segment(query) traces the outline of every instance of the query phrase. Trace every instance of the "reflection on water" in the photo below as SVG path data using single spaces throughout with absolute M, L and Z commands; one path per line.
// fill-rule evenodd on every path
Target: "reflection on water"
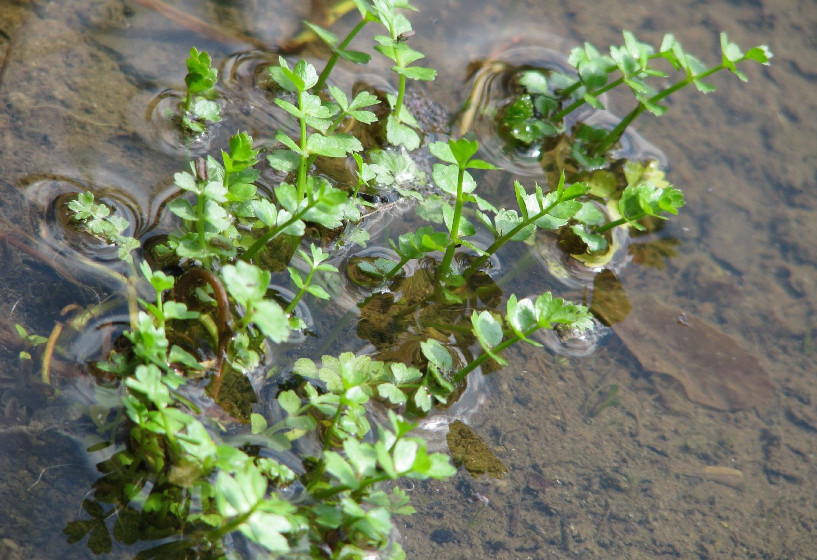
M 471 118 L 485 156 L 506 168 L 503 178 L 485 177 L 486 191 L 504 202 L 513 196 L 503 190 L 512 179 L 547 184 L 543 171 L 530 155 L 508 157 L 481 117 L 503 100 L 504 74 L 518 66 L 563 60 L 569 47 L 590 39 L 599 46 L 618 41 L 622 27 L 655 41 L 670 30 L 709 61 L 717 54 L 717 30 L 724 28 L 741 45 L 767 41 L 778 55 L 769 71 L 752 69 L 746 87 L 724 76 L 713 95 L 682 94 L 659 122 L 643 116 L 624 148 L 673 165 L 668 179 L 685 191 L 690 205 L 663 231 L 621 243 L 621 265 L 615 270 L 626 294 L 649 293 L 688 318 L 704 318 L 717 335 L 758 356 L 778 390 L 773 396 L 764 376 L 743 397 L 753 408 L 726 413 L 709 397 L 686 399 L 710 387 L 690 374 L 729 377 L 749 369 L 745 363 L 715 362 L 719 371 L 683 371 L 688 352 L 673 344 L 659 361 L 672 361 L 681 390 L 638 350 L 643 336 L 600 328 L 588 351 L 511 350 L 508 367 L 487 377 L 473 374 L 458 407 L 426 421 L 442 437 L 451 419 L 465 419 L 510 471 L 501 482 L 462 475 L 455 481 L 414 487 L 413 503 L 421 512 L 400 529 L 410 558 L 457 558 L 463 555 L 512 558 L 700 556 L 710 558 L 809 557 L 816 514 L 803 491 L 814 475 L 814 352 L 803 352 L 817 315 L 815 238 L 814 111 L 817 107 L 810 68 L 817 65 L 817 50 L 806 40 L 817 19 L 807 4 L 784 10 L 764 1 L 752 7 L 717 1 L 694 9 L 661 0 L 626 8 L 613 4 L 601 13 L 590 1 L 543 9 L 541 2 L 508 1 L 485 4 L 416 2 L 423 11 L 414 18 L 417 42 L 440 74 L 436 82 L 417 89 L 454 116 L 469 98 L 477 110 Z M 0 182 L 2 282 L 0 336 L 4 374 L 0 378 L 0 445 L 6 522 L 0 530 L 0 558 L 94 558 L 83 543 L 68 546 L 60 532 L 73 519 L 98 473 L 85 449 L 94 443 L 91 418 L 77 405 L 93 397 L 88 374 L 69 361 L 100 356 L 126 318 L 115 301 L 78 336 L 65 329 L 53 354 L 60 392 L 43 384 L 37 364 L 21 362 L 14 323 L 47 337 L 70 305 L 99 306 L 119 285 L 97 267 L 117 270 L 109 247 L 72 230 L 64 216 L 62 195 L 91 188 L 130 220 L 133 236 L 142 237 L 173 227 L 163 207 L 174 191 L 172 177 L 193 153 L 218 151 L 235 129 L 246 129 L 262 143 L 288 122 L 267 107 L 272 94 L 262 74 L 278 57 L 245 44 L 204 37 L 140 3 L 38 0 L 6 3 L 0 11 Z M 206 145 L 178 150 L 176 138 L 162 140 L 160 107 L 183 82 L 184 59 L 191 44 L 211 51 L 221 67 L 226 123 Z M 220 22 L 231 37 L 250 35 L 270 45 L 284 43 L 298 32 L 304 3 L 259 0 L 251 3 L 179 2 L 174 6 L 203 20 Z M 345 275 L 339 286 L 326 286 L 337 306 L 311 309 L 317 335 L 285 349 L 274 359 L 284 361 L 297 352 L 364 351 L 371 341 L 359 329 L 359 319 L 375 320 L 373 309 L 354 305 L 364 287 L 348 285 Z M 541 251 L 511 247 L 496 266 L 521 268 L 500 290 L 503 295 L 548 289 L 578 301 L 591 298 L 592 281 L 564 283 Z M 372 230 L 393 238 L 410 214 L 394 211 L 371 216 Z M 376 59 L 363 79 L 347 66 L 340 75 L 346 90 L 359 80 L 380 85 L 388 65 Z M 728 469 L 741 473 L 742 488 L 690 474 Z M 617 403 L 584 420 L 582 412 L 615 385 Z M 385 249 L 375 243 L 364 251 L 352 245 L 342 259 L 381 254 Z M 629 110 L 624 101 L 611 94 L 605 103 L 614 115 Z M 649 268 L 635 247 L 660 247 Z M 654 328 L 649 344 L 659 352 L 664 338 Z M 408 353 L 416 341 L 410 335 L 395 344 Z M 136 552 L 123 547 L 112 552 L 128 558 Z M 353 23 L 341 19 L 338 34 Z M 266 189 L 278 178 L 265 174 Z M 681 241 L 665 250 L 669 238 Z

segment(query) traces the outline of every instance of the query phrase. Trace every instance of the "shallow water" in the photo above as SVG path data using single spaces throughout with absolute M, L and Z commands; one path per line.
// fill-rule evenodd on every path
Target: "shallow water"
M 812 40 L 817 14 L 810 2 L 710 2 L 572 3 L 507 1 L 492 2 L 416 1 L 422 12 L 412 16 L 417 42 L 440 77 L 420 91 L 453 115 L 470 92 L 465 80 L 469 63 L 526 45 L 563 52 L 587 39 L 600 46 L 619 42 L 622 27 L 656 43 L 665 31 L 673 32 L 688 49 L 708 61 L 717 60 L 720 29 L 743 48 L 766 42 L 775 54 L 771 67 L 747 67 L 748 85 L 722 74 L 711 80 L 719 89 L 706 97 L 688 90 L 673 98 L 669 113 L 659 120 L 644 115 L 635 125 L 641 136 L 667 157 L 670 181 L 683 190 L 689 204 L 657 236 L 635 240 L 641 250 L 619 275 L 625 292 L 649 294 L 720 329 L 763 367 L 777 390 L 763 404 L 730 413 L 696 404 L 673 378 L 646 370 L 615 332 L 608 333 L 589 356 L 574 358 L 518 347 L 508 353 L 510 365 L 482 380 L 480 408 L 468 423 L 510 471 L 500 480 L 461 472 L 451 481 L 417 485 L 411 492 L 418 515 L 397 520 L 409 558 L 813 558 L 817 515 L 813 501 L 817 425 L 814 328 L 817 324 L 817 189 L 815 169 L 817 47 Z M 47 337 L 68 304 L 90 305 L 116 291 L 116 283 L 93 263 L 110 263 L 106 248 L 72 244 L 50 228 L 57 194 L 90 187 L 132 213 L 137 236 L 166 225 L 161 206 L 173 189 L 172 174 L 186 166 L 187 154 L 162 152 L 145 115 L 151 99 L 183 82 L 183 62 L 191 44 L 209 50 L 217 61 L 237 65 L 237 82 L 244 78 L 237 54 L 251 45 L 204 36 L 133 0 L 4 0 L 0 15 L 0 202 L 3 229 L 0 307 L 0 448 L 2 512 L 0 558 L 94 558 L 83 541 L 70 546 L 61 531 L 68 521 L 84 517 L 80 507 L 97 473 L 86 451 L 92 431 L 72 392 L 55 395 L 38 383 L 38 364 L 19 363 L 14 323 Z M 306 3 L 248 0 L 241 2 L 174 2 L 175 6 L 235 37 L 250 35 L 272 48 L 298 33 Z M 214 147 L 238 127 L 259 139 L 277 124 L 252 91 L 235 87 L 247 96 L 236 95 Z M 534 279 L 561 296 L 581 300 L 584 292 L 547 275 L 536 262 L 502 289 L 528 296 Z M 507 178 L 487 179 L 499 201 L 511 196 Z M 612 111 L 627 111 L 626 97 L 608 99 Z M 385 63 L 376 59 L 369 73 L 388 77 Z M 614 385 L 620 405 L 600 406 Z M 120 546 L 109 557 L 131 557 L 135 551 Z M 519 173 L 525 185 L 544 179 Z M 81 252 L 94 254 L 96 261 L 80 260 Z M 354 21 L 341 20 L 338 34 Z M 67 363 L 58 373 L 74 374 Z

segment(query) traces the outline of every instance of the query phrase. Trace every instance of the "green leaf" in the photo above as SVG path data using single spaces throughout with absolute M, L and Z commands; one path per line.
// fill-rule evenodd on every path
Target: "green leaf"
M 366 91 L 360 91 L 355 97 L 349 106 L 350 111 L 379 104 L 380 101 L 378 97 Z
M 170 395 L 168 388 L 162 381 L 162 376 L 161 372 L 157 366 L 153 364 L 147 365 L 139 365 L 134 372 L 133 377 L 128 377 L 125 381 L 126 386 L 132 390 L 143 394 L 153 403 L 158 407 L 164 407 L 173 403 L 173 399 Z
M 458 191 L 459 169 L 453 165 L 447 165 L 435 163 L 432 168 L 432 177 L 436 185 L 445 192 L 456 197 Z M 474 191 L 477 186 L 476 182 L 468 172 L 463 172 L 462 189 L 462 193 L 470 193 Z
M 221 120 L 220 113 L 220 108 L 217 102 L 200 97 L 196 97 L 193 102 L 190 111 L 197 117 L 209 122 L 218 122 Z
M 166 319 L 178 319 L 182 320 L 198 318 L 199 313 L 195 311 L 189 311 L 185 303 L 173 301 L 166 301 L 163 306 L 164 314 Z
M 191 192 L 198 192 L 198 189 L 195 178 L 192 174 L 185 172 L 179 172 L 174 174 L 174 182 L 176 186 L 183 190 Z
M 530 299 L 526 298 L 518 301 L 516 295 L 512 293 L 507 303 L 507 320 L 516 334 L 520 336 L 525 332 L 539 325 L 538 316 L 533 303 Z
M 535 70 L 528 70 L 523 71 L 519 79 L 519 83 L 530 93 L 535 94 L 549 94 L 551 93 L 548 87 L 546 78 L 542 72 Z
M 398 65 L 391 68 L 396 73 L 415 80 L 432 81 L 436 78 L 436 70 L 430 68 L 413 66 L 401 68 Z
M 393 145 L 403 145 L 407 150 L 412 151 L 416 149 L 420 146 L 420 138 L 417 132 L 407 125 L 397 121 L 392 113 L 387 118 L 386 130 L 388 142 Z
M 606 238 L 602 235 L 590 231 L 582 224 L 572 225 L 570 230 L 582 240 L 587 247 L 587 253 L 597 253 L 606 250 L 608 246 Z
M 194 47 L 190 49 L 189 56 L 186 61 L 187 65 L 188 73 L 185 78 L 185 82 L 190 92 L 194 93 L 203 93 L 213 88 L 217 80 L 217 71 L 211 67 L 211 57 L 206 51 L 199 51 Z
M 432 406 L 432 401 L 431 396 L 428 390 L 425 386 L 420 386 L 422 387 L 418 388 L 414 396 L 413 401 L 416 407 L 424 412 L 430 411 Z
M 312 284 L 307 287 L 307 292 L 319 299 L 328 300 L 331 296 L 325 289 L 320 286 Z
M 762 46 L 752 48 L 744 54 L 745 59 L 754 61 L 767 66 L 769 62 L 773 55 L 770 49 L 765 45 L 760 45 Z
M 398 474 L 411 471 L 417 457 L 419 445 L 414 439 L 399 439 L 394 447 L 393 456 L 394 469 Z
M 460 168 L 464 169 L 469 160 L 478 151 L 478 142 L 469 140 L 465 138 L 461 138 L 456 140 L 449 140 L 448 143 L 452 155 Z
M 307 21 L 302 22 L 310 29 L 327 45 L 334 50 L 337 45 L 339 41 L 338 37 L 329 31 L 319 26 Z
M 244 490 L 237 480 L 223 471 L 219 471 L 216 477 L 215 487 L 216 489 L 216 503 L 220 514 L 226 517 L 234 517 L 249 512 L 258 500 L 251 499 L 255 496 L 245 494 Z
M 375 473 L 377 462 L 377 453 L 373 444 L 361 442 L 355 439 L 348 439 L 343 442 L 343 447 L 350 463 L 359 477 L 371 476 Z
M 471 318 L 473 329 L 476 336 L 482 347 L 489 356 L 497 363 L 505 366 L 507 362 L 501 358 L 493 351 L 494 347 L 501 343 L 503 339 L 503 332 L 501 322 L 497 321 L 490 312 L 484 311 L 480 313 L 474 311 Z
M 290 332 L 289 324 L 287 315 L 280 305 L 276 302 L 269 300 L 262 300 L 255 303 L 253 307 L 253 311 L 252 320 L 267 337 L 274 343 L 281 343 L 288 339 Z
M 393 404 L 398 405 L 404 405 L 407 401 L 407 397 L 405 393 L 392 383 L 383 383 L 377 386 L 378 393 L 381 398 L 386 399 Z
M 167 209 L 174 213 L 183 220 L 186 220 L 192 222 L 198 221 L 199 218 L 192 204 L 187 200 L 183 198 L 175 198 L 167 203 Z
M 501 343 L 503 338 L 502 326 L 500 322 L 496 320 L 490 312 L 486 311 L 479 313 L 475 311 L 472 316 L 472 322 L 475 332 L 480 339 L 486 343 L 489 347 L 493 347 Z
M 239 527 L 240 531 L 245 535 L 270 551 L 275 552 L 287 552 L 290 548 L 287 538 L 281 533 L 286 533 L 291 531 L 293 527 L 289 520 L 284 516 L 272 513 L 268 513 L 263 511 L 256 511 L 250 517 L 246 524 Z
M 279 393 L 277 398 L 278 402 L 288 415 L 296 415 L 300 409 L 301 405 L 301 400 L 294 391 L 290 390 Z
M 344 133 L 336 133 L 329 137 L 316 133 L 309 136 L 307 143 L 307 149 L 310 153 L 328 157 L 343 157 L 348 153 L 362 151 L 363 147 L 359 140 L 350 134 Z
M 435 339 L 429 339 L 421 343 L 421 349 L 424 356 L 434 365 L 440 370 L 446 372 L 451 372 L 453 365 L 453 360 L 448 350 Z
M 340 455 L 333 451 L 325 451 L 323 456 L 327 472 L 337 478 L 342 485 L 354 490 L 359 487 L 359 482 L 351 465 Z
M 314 67 L 304 60 L 299 60 L 294 67 L 294 73 L 301 82 L 302 86 L 297 89 L 304 91 L 312 88 L 318 81 L 318 75 Z
M 258 434 L 262 432 L 267 429 L 267 422 L 265 418 L 261 415 L 257 413 L 251 413 L 250 417 L 251 425 L 251 434 Z
M 368 64 L 371 58 L 369 54 L 364 52 L 352 50 L 337 50 L 338 54 L 344 59 L 355 64 Z
M 249 263 L 240 260 L 234 265 L 225 265 L 222 271 L 222 275 L 225 286 L 230 293 L 240 305 L 247 307 L 250 302 L 262 300 L 268 288 L 271 275 L 269 271 L 265 271 Z

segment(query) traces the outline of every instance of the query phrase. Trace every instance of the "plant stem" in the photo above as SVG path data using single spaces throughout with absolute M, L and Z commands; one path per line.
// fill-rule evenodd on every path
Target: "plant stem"
M 291 314 L 300 300 L 304 295 L 306 293 L 307 289 L 310 284 L 316 270 L 312 268 L 309 273 L 307 277 L 299 291 L 287 307 L 286 306 L 285 312 L 287 315 Z
M 566 116 L 578 108 L 587 103 L 587 102 L 583 97 L 578 99 L 571 104 L 554 115 L 551 120 L 554 122 L 559 122 Z M 624 81 L 624 77 L 621 77 L 616 80 L 593 92 L 592 95 L 596 97 L 620 85 Z
M 282 224 L 278 225 L 256 240 L 245 253 L 240 256 L 241 260 L 248 261 L 254 257 L 268 242 L 285 230 L 290 226 L 300 220 L 313 206 L 318 201 L 313 201 L 309 199 L 310 204 L 294 214 L 287 221 Z
M 614 144 L 618 142 L 626 129 L 646 108 L 647 103 L 654 104 L 694 82 L 705 78 L 727 67 L 722 63 L 698 74 L 691 76 L 677 82 L 668 88 L 649 98 L 646 103 L 642 102 L 620 121 L 616 127 L 612 129 L 603 142 L 594 149 L 592 155 L 597 155 L 606 153 Z
M 450 230 L 451 234 L 449 243 L 447 247 L 442 261 L 438 269 L 437 278 L 443 280 L 450 274 L 450 267 L 457 247 L 460 243 L 459 232 L 459 227 L 461 219 L 463 204 L 464 205 L 462 188 L 464 179 L 465 167 L 460 165 L 458 172 L 456 201 Z
M 610 230 L 621 225 L 643 218 L 647 214 L 645 213 L 637 217 L 629 219 L 621 218 L 611 222 L 605 224 L 594 229 L 594 233 L 600 234 Z
M 315 492 L 311 494 L 314 500 L 324 500 L 333 496 L 335 496 L 343 492 L 350 490 L 351 488 L 345 485 L 340 485 L 324 489 L 324 490 Z M 361 488 L 367 486 L 372 486 L 380 482 L 390 479 L 389 475 L 385 473 L 367 478 L 361 481 Z
M 340 56 L 339 52 L 344 50 L 358 33 L 363 29 L 368 22 L 366 19 L 362 19 L 349 33 L 345 39 L 333 50 L 333 53 L 319 77 L 318 81 L 314 87 L 315 91 L 321 91 L 338 60 Z
M 201 193 L 197 194 L 197 199 L 196 212 L 198 219 L 196 223 L 197 229 L 197 238 L 199 249 L 204 251 L 206 247 L 205 228 L 206 222 L 204 216 L 206 198 L 202 191 Z M 205 186 L 203 183 L 199 183 L 198 187 L 203 191 Z
M 207 537 L 211 542 L 215 542 L 237 529 L 252 516 L 255 511 L 255 508 L 251 508 L 250 510 L 236 517 L 225 525 L 214 529 L 207 533 Z
M 407 262 L 412 259 L 409 258 L 401 257 L 401 260 L 390 270 L 384 275 L 384 280 L 391 280 L 393 276 L 400 272 Z
M 406 76 L 400 73 L 398 84 L 398 94 L 396 99 L 394 108 L 393 113 L 398 124 L 401 122 L 400 117 L 402 110 L 406 86 Z
M 188 87 L 185 99 L 182 110 L 182 117 L 189 113 L 192 102 L 193 95 L 192 91 Z
M 483 352 L 482 354 L 456 373 L 450 381 L 454 384 L 459 383 L 472 371 L 488 360 L 493 358 L 486 352 Z M 522 339 L 521 335 L 516 334 L 491 349 L 494 354 L 499 354 L 505 349 Z M 536 325 L 523 333 L 525 339 L 526 338 L 544 326 Z
M 301 117 L 299 120 L 300 124 L 300 146 L 301 152 L 299 160 L 298 178 L 297 183 L 298 198 L 301 200 L 305 197 L 308 165 L 307 146 L 307 127 L 305 118 Z M 300 111 L 304 112 L 303 97 L 303 93 L 300 89 L 298 92 L 298 106 Z
M 528 218 L 498 238 L 485 250 L 484 254 L 473 260 L 463 273 L 463 277 L 467 278 L 476 273 L 479 269 L 499 248 L 512 239 L 520 232 L 548 214 L 558 205 L 573 198 L 565 198 L 563 199 L 558 199 L 540 212 Z

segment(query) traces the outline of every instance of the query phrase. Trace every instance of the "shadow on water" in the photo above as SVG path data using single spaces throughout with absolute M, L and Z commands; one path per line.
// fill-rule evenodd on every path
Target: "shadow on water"
M 776 55 L 769 69 L 750 68 L 748 85 L 718 75 L 718 92 L 706 97 L 685 91 L 662 119 L 641 118 L 627 148 L 667 162 L 669 180 L 684 191 L 689 205 L 665 229 L 622 240 L 609 309 L 593 340 L 545 341 L 548 349 L 511 349 L 506 367 L 469 384 L 458 411 L 426 426 L 442 449 L 451 418 L 463 419 L 507 470 L 500 479 L 461 472 L 452 480 L 409 487 L 418 515 L 398 519 L 398 528 L 409 558 L 802 558 L 813 557 L 817 511 L 811 498 L 817 428 L 814 330 L 817 326 L 817 177 L 814 168 L 817 48 L 810 40 L 817 16 L 809 2 L 735 4 L 731 2 L 606 2 L 602 11 L 596 2 L 419 2 L 412 22 L 438 80 L 417 88 L 417 98 L 429 102 L 429 120 L 464 122 L 462 107 L 469 98 L 484 108 L 502 102 L 503 73 L 512 65 L 534 64 L 543 56 L 559 65 L 572 47 L 588 39 L 600 47 L 619 42 L 622 28 L 655 42 L 671 31 L 709 62 L 718 54 L 717 32 L 724 29 L 739 45 L 767 42 Z M 120 273 L 109 248 L 75 233 L 61 216 L 64 194 L 92 189 L 130 219 L 132 234 L 144 240 L 173 227 L 164 206 L 173 193 L 172 177 L 194 154 L 218 151 L 237 128 L 260 140 L 289 125 L 270 109 L 263 69 L 277 60 L 274 48 L 292 44 L 309 9 L 304 3 L 263 0 L 164 3 L 156 0 L 8 0 L 0 11 L 0 322 L 0 514 L 0 559 L 131 557 L 138 551 L 116 528 L 119 510 L 92 500 L 106 452 L 85 452 L 99 441 L 90 404 L 97 398 L 86 361 L 101 357 L 127 322 Z M 298 352 L 411 352 L 418 335 L 409 328 L 398 341 L 384 339 L 383 309 L 401 308 L 422 323 L 424 310 L 374 294 L 358 309 L 341 289 L 334 308 L 313 308 L 314 333 L 276 359 L 287 359 Z M 162 135 L 161 105 L 183 86 L 183 62 L 191 45 L 210 50 L 226 78 L 221 91 L 225 120 L 213 135 L 191 150 L 163 149 L 179 143 Z M 566 298 L 601 306 L 605 295 L 593 279 L 560 272 L 547 251 L 511 246 L 497 265 L 512 268 L 494 296 L 551 291 Z M 468 117 L 483 145 L 482 157 L 499 159 L 507 173 L 479 178 L 499 204 L 513 200 L 512 181 L 548 183 L 533 154 L 507 154 L 477 113 Z M 376 217 L 384 239 L 413 225 L 407 211 Z M 388 64 L 376 58 L 363 80 L 385 88 Z M 69 545 L 62 530 L 77 520 L 86 520 L 88 537 Z M 20 339 L 16 324 L 53 342 L 35 346 Z M 614 115 L 628 111 L 626 100 L 611 94 L 605 103 Z M 82 324 L 76 318 L 88 307 L 105 310 Z M 345 66 L 340 74 L 349 87 L 359 78 Z M 96 556 L 110 529 L 112 552 Z M 348 18 L 336 22 L 339 36 L 355 23 Z M 41 370 L 42 354 L 52 356 L 48 377 Z M 279 179 L 265 171 L 267 186 Z

